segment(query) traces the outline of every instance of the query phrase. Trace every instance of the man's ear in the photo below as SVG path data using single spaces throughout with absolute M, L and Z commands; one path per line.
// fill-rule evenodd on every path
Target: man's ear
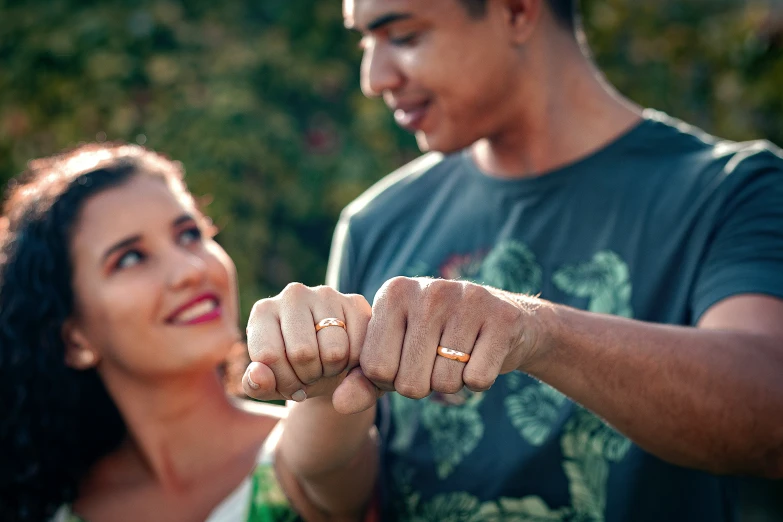
M 540 22 L 543 7 L 542 4 L 545 0 L 498 0 L 504 10 L 506 19 L 513 39 L 516 44 L 522 44 L 527 42 L 531 37 L 536 27 Z
M 86 370 L 95 367 L 99 360 L 98 354 L 93 348 L 88 340 L 77 325 L 75 320 L 71 318 L 65 321 L 61 330 L 61 334 L 65 347 L 65 361 L 66 365 L 74 369 L 81 370 Z

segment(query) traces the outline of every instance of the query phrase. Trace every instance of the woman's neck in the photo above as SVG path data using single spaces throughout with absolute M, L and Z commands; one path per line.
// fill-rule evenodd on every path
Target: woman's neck
M 105 382 L 127 425 L 131 443 L 124 450 L 136 453 L 154 480 L 168 491 L 184 491 L 201 481 L 239 461 L 246 462 L 248 472 L 255 461 L 247 456 L 249 452 L 255 453 L 274 425 L 274 420 L 249 413 L 236 408 L 226 394 L 217 372 L 208 372 L 143 382 L 121 375 L 113 375 Z

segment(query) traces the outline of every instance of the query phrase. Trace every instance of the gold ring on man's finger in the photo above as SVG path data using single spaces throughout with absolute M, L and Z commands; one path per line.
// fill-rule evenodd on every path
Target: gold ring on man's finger
M 443 357 L 448 359 L 466 363 L 470 360 L 470 354 L 439 345 L 437 349 L 437 354 Z

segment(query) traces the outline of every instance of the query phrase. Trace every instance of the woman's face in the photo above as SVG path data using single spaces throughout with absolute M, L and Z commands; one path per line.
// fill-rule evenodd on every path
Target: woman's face
M 224 359 L 231 346 L 240 339 L 235 268 L 230 258 L 205 229 L 202 216 L 194 207 L 191 201 L 163 179 L 155 176 L 137 175 L 121 185 L 101 192 L 86 201 L 77 220 L 71 246 L 74 274 L 75 311 L 65 335 L 71 349 L 91 349 L 98 357 L 101 370 L 118 370 L 136 377 L 165 376 L 213 367 Z

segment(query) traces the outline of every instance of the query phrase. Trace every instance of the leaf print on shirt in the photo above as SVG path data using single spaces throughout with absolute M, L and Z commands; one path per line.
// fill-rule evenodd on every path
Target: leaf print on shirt
M 606 460 L 615 463 L 621 461 L 627 454 L 632 445 L 631 441 L 616 431 L 595 415 L 581 407 L 576 407 L 574 412 L 566 426 L 561 444 L 564 456 L 573 459 L 580 459 L 589 454 L 599 455 Z
M 422 406 L 422 402 L 404 397 L 396 393 L 388 394 L 391 414 L 394 426 L 394 433 L 389 445 L 391 451 L 402 454 L 407 452 L 411 448 L 418 426 L 418 412 Z
M 479 522 L 482 518 L 477 518 L 480 508 L 479 499 L 466 492 L 449 492 L 438 494 L 426 502 L 422 502 L 420 493 L 413 488 L 415 473 L 414 468 L 396 462 L 391 471 L 391 486 L 389 492 L 392 506 L 391 513 L 387 513 L 392 519 L 407 522 L 425 522 L 454 521 Z
M 550 509 L 544 501 L 538 496 L 529 496 L 521 499 L 513 498 L 501 498 L 494 502 L 486 502 L 482 505 L 480 513 L 480 520 L 487 522 L 560 522 L 571 521 L 573 511 L 569 506 L 555 510 Z
M 504 379 L 503 381 L 508 389 L 512 391 L 517 390 L 522 386 L 527 384 L 527 380 L 532 379 L 518 370 L 514 370 L 504 376 L 498 376 Z
M 553 276 L 553 282 L 560 290 L 571 295 L 589 299 L 587 310 L 593 312 L 616 315 L 624 317 L 632 317 L 632 309 L 630 303 L 632 290 L 629 269 L 626 263 L 615 253 L 611 251 L 602 251 L 595 254 L 592 261 L 576 265 L 566 266 L 558 270 Z
M 534 446 L 541 446 L 551 434 L 556 424 L 563 406 L 568 404 L 568 400 L 562 393 L 543 383 L 538 383 L 533 385 L 529 385 L 516 392 L 507 395 L 504 402 L 507 414 L 512 424 L 518 431 L 524 440 Z
M 466 492 L 453 492 L 436 496 L 429 502 L 422 506 L 420 517 L 420 521 L 455 522 L 481 522 L 482 520 L 479 515 L 480 507 L 479 500 L 474 496 Z
M 483 398 L 483 393 L 476 393 L 462 405 L 447 405 L 424 399 L 422 408 L 421 419 L 422 427 L 429 433 L 430 445 L 436 467 L 436 474 L 441 480 L 447 478 L 462 461 L 468 455 L 475 449 L 484 433 L 484 423 L 478 408 Z
M 539 293 L 542 285 L 542 269 L 536 261 L 535 255 L 525 244 L 517 241 L 510 240 L 499 243 L 486 257 L 483 261 L 477 279 L 479 283 L 512 292 L 517 293 L 531 295 Z
M 631 446 L 631 442 L 584 408 L 577 407 L 565 427 L 561 441 L 561 447 L 564 456 L 563 469 L 568 479 L 572 502 L 575 511 L 597 522 L 604 521 L 607 495 L 607 484 L 609 472 L 609 462 L 618 462 L 624 458 Z

